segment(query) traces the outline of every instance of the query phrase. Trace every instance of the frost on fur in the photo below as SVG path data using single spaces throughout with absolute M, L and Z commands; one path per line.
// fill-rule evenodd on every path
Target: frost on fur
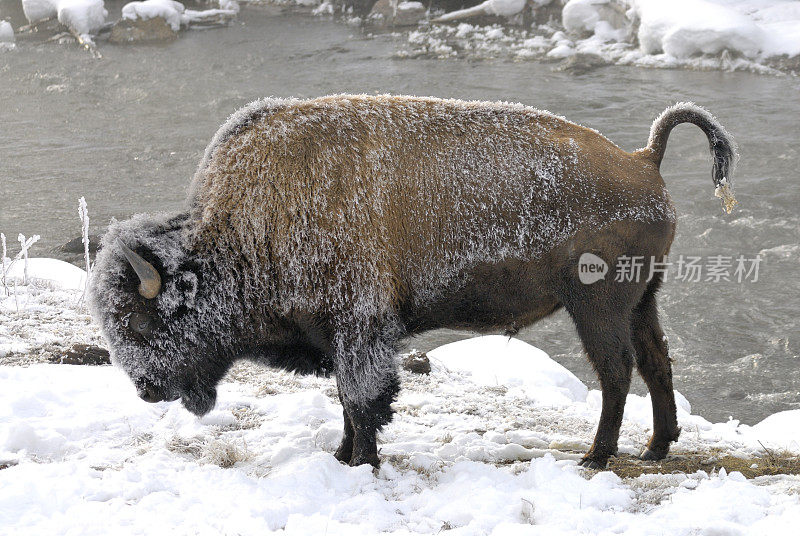
M 91 307 L 111 344 L 112 358 L 128 372 L 145 400 L 181 398 L 189 410 L 203 414 L 213 407 L 216 384 L 235 359 L 248 358 L 297 372 L 335 373 L 346 415 L 344 440 L 336 456 L 351 463 L 377 463 L 374 432 L 391 419 L 391 405 L 398 388 L 394 356 L 398 340 L 409 334 L 442 326 L 493 330 L 518 319 L 486 289 L 523 285 L 530 295 L 551 301 L 525 312 L 521 321 L 531 323 L 558 306 L 555 286 L 536 293 L 530 281 L 554 273 L 545 285 L 555 284 L 567 277 L 572 255 L 591 238 L 624 226 L 662 230 L 674 226 L 675 212 L 653 163 L 621 149 L 596 132 L 549 113 L 518 104 L 475 102 L 412 97 L 337 95 L 307 101 L 271 99 L 258 100 L 232 115 L 214 136 L 195 174 L 185 213 L 137 217 L 110 226 L 93 272 Z M 138 278 L 118 247 L 118 240 L 161 274 L 161 291 L 151 300 L 137 293 Z M 654 255 L 665 251 L 654 239 L 645 246 L 659 248 Z

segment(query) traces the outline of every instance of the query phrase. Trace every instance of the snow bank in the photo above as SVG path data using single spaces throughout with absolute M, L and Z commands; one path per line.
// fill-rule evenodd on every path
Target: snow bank
M 42 21 L 55 18 L 74 32 L 82 36 L 94 35 L 104 24 L 108 13 L 104 6 L 103 0 L 22 0 L 23 11 L 29 22 L 33 24 Z
M 578 401 L 585 401 L 588 391 L 587 387 L 571 372 L 553 360 L 543 351 L 518 339 L 495 335 L 459 341 L 440 347 L 428 353 L 434 364 L 440 364 L 450 370 L 468 373 L 472 381 L 481 385 L 519 388 L 536 403 L 554 406 L 563 406 Z
M 562 11 L 563 25 L 571 32 L 608 33 L 610 28 L 620 33 L 615 40 L 622 41 L 627 38 L 625 28 L 638 25 L 637 35 L 640 52 L 645 55 L 663 54 L 682 60 L 698 55 L 716 55 L 725 50 L 753 59 L 783 54 L 794 55 L 800 54 L 800 5 L 797 1 L 730 0 L 599 0 L 568 0 Z
M 28 280 L 38 287 L 53 289 L 62 289 L 83 290 L 86 282 L 86 272 L 80 268 L 71 264 L 57 259 L 45 258 L 29 258 L 27 266 Z M 25 266 L 24 260 L 18 260 L 12 264 L 8 258 L 5 265 L 9 267 L 6 276 L 8 285 L 23 285 Z
M 633 7 L 640 20 L 638 37 L 641 49 L 646 54 L 666 53 L 677 58 L 687 58 L 696 54 L 717 54 L 723 50 L 738 51 L 748 57 L 753 58 L 761 51 L 766 34 L 751 18 L 728 7 L 708 1 L 700 0 L 673 0 L 666 2 L 659 0 L 634 0 Z
M 534 25 L 529 28 L 497 26 L 463 28 L 443 25 L 423 26 L 408 35 L 409 50 L 399 51 L 399 57 L 419 57 L 488 59 L 506 56 L 510 59 L 564 59 L 577 54 L 593 54 L 608 63 L 654 67 L 685 67 L 705 69 L 746 70 L 768 73 L 776 73 L 772 67 L 782 54 L 792 57 L 800 56 L 800 2 L 785 0 L 562 0 L 559 4 L 537 0 L 531 8 L 535 10 L 545 9 L 543 16 L 549 15 L 555 7 L 561 6 L 561 24 Z M 433 22 L 453 21 L 481 14 L 501 14 L 506 16 L 524 8 L 524 2 L 518 5 L 511 0 L 489 0 L 477 6 L 445 14 Z

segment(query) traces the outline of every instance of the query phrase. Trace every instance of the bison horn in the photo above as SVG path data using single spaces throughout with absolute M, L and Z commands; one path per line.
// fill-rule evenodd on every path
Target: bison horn
M 140 294 L 147 299 L 155 298 L 159 293 L 161 286 L 161 279 L 157 270 L 148 262 L 128 247 L 118 238 L 117 242 L 124 255 L 133 268 L 140 280 L 140 284 L 138 288 Z

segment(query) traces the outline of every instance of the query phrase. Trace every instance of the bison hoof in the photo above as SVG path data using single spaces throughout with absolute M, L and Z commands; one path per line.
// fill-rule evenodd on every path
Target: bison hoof
M 352 442 L 349 443 L 343 442 L 338 448 L 334 454 L 334 457 L 340 462 L 345 464 L 349 464 L 351 460 L 352 456 Z
M 588 469 L 597 470 L 603 470 L 606 468 L 607 462 L 600 462 L 594 459 L 585 457 L 579 463 L 579 465 Z
M 355 467 L 362 465 L 371 465 L 374 469 L 378 470 L 380 465 L 380 461 L 377 455 L 371 456 L 355 456 L 350 460 L 349 465 Z
M 646 461 L 654 461 L 661 460 L 665 458 L 668 452 L 662 452 L 649 449 L 651 448 L 647 448 L 640 454 L 640 459 Z

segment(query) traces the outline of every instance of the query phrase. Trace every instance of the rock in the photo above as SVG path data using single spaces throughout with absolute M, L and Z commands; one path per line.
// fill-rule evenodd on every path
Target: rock
M 794 74 L 800 74 L 800 55 L 790 56 L 784 54 L 782 55 L 769 57 L 766 61 L 767 65 L 783 72 Z
M 345 10 L 350 12 L 354 15 L 359 16 L 364 16 L 369 14 L 371 8 L 375 2 L 375 0 L 334 0 L 333 2 L 334 6 L 342 6 Z
M 559 2 L 552 1 L 543 5 L 538 2 L 534 2 L 531 6 L 531 23 L 528 24 L 528 27 L 532 26 L 547 25 L 557 27 L 561 25 L 563 5 Z
M 177 39 L 177 32 L 173 30 L 163 17 L 155 17 L 147 20 L 137 19 L 133 20 L 127 19 L 122 19 L 113 25 L 109 38 L 110 42 L 117 44 L 148 42 L 159 42 L 171 41 Z
M 577 75 L 586 73 L 600 67 L 608 64 L 601 56 L 594 54 L 578 53 L 570 56 L 563 60 L 554 70 L 566 72 Z
M 51 362 L 60 364 L 81 365 L 107 365 L 111 363 L 109 351 L 99 346 L 83 344 L 74 344 L 66 353 L 53 355 L 50 359 Z
M 82 241 L 82 237 L 78 237 L 73 239 L 72 239 L 62 245 L 57 247 L 57 250 L 63 253 L 77 254 L 84 255 L 84 245 Z M 97 251 L 99 247 L 100 237 L 99 235 L 89 235 L 89 251 L 90 255 L 94 255 Z
M 419 2 L 397 2 L 396 7 L 391 0 L 378 0 L 374 5 L 368 17 L 371 23 L 377 25 L 387 27 L 415 26 L 426 17 L 427 10 L 423 4 Z
M 431 371 L 431 366 L 427 354 L 414 350 L 402 359 L 402 368 L 416 374 L 429 374 Z

